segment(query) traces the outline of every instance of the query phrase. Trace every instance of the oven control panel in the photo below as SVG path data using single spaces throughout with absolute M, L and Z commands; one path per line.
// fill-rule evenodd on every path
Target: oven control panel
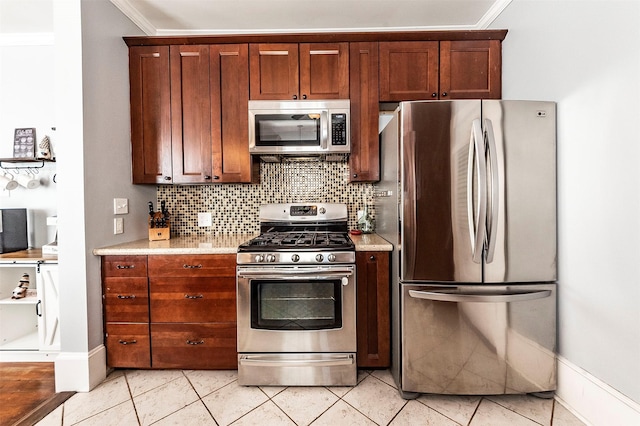
M 243 252 L 237 254 L 237 264 L 288 264 L 292 265 L 297 264 L 334 264 L 355 263 L 355 252 L 351 251 L 337 252 L 286 252 L 271 252 L 267 253 L 255 252 Z
M 290 216 L 294 217 L 305 216 L 317 216 L 318 212 L 318 208 L 317 205 L 292 205 L 290 208 Z

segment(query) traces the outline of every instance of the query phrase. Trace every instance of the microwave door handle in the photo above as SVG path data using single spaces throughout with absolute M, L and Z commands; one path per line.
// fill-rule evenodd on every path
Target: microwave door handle
M 331 125 L 329 118 L 329 114 L 326 110 L 321 112 L 321 120 L 320 124 L 321 138 L 321 147 L 324 152 L 328 148 L 328 143 L 329 129 Z

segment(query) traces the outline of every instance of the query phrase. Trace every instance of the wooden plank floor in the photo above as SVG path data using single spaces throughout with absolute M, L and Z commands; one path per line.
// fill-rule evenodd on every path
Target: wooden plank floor
M 12 362 L 8 363 L 2 362 L 0 366 L 0 425 L 33 425 L 44 417 L 71 396 L 74 392 L 55 393 L 54 363 L 24 363 Z

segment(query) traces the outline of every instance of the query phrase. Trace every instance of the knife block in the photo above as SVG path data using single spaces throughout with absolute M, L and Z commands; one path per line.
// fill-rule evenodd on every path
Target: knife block
M 150 219 L 148 224 L 149 228 L 149 241 L 153 241 L 168 240 L 170 239 L 170 223 L 168 219 L 166 221 L 166 226 L 162 227 L 153 227 L 154 219 Z M 153 217 L 162 218 L 162 214 L 159 212 Z

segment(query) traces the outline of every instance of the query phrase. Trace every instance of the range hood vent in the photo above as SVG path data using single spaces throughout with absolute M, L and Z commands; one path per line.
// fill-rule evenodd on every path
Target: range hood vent
M 348 159 L 348 154 L 333 154 L 313 155 L 279 154 L 263 154 L 259 155 L 260 161 L 267 163 L 276 163 L 315 162 L 319 162 L 323 161 L 330 162 L 346 162 Z

